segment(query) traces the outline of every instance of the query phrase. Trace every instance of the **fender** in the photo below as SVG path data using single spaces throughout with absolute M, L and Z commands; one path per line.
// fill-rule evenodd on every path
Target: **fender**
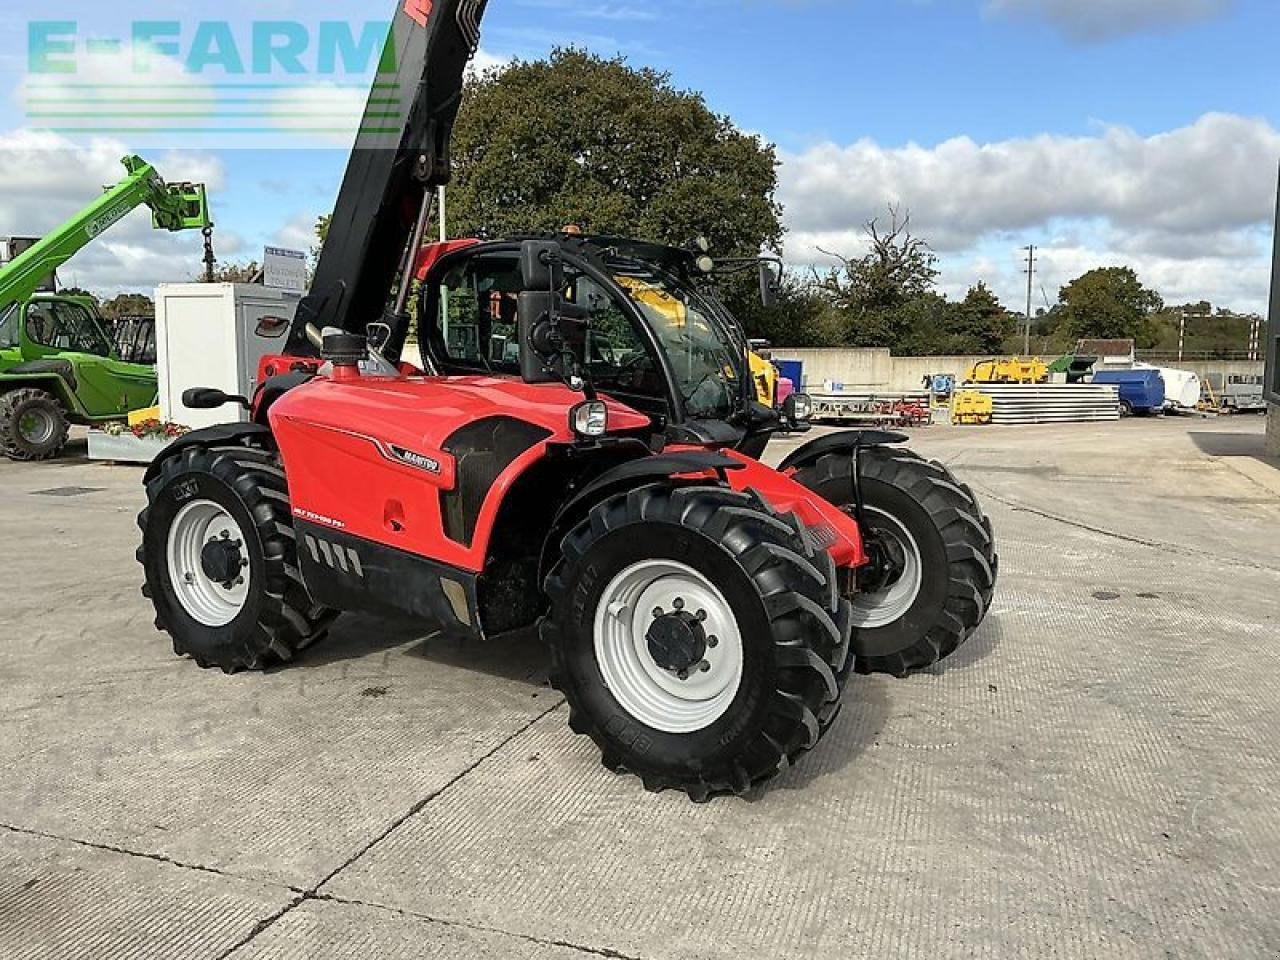
M 744 464 L 722 453 L 697 449 L 690 449 L 653 455 L 640 454 L 637 458 L 606 470 L 585 486 L 557 512 L 540 553 L 538 583 L 542 582 L 550 568 L 550 560 L 563 538 L 589 511 L 592 506 L 611 495 L 656 481 L 668 481 L 675 477 L 715 472 L 723 483 L 728 471 L 744 469 Z
M 68 413 L 85 421 L 91 420 L 75 392 L 61 375 L 50 371 L 21 371 L 14 367 L 0 373 L 0 392 L 27 387 L 33 387 L 43 389 L 53 394 Z
M 157 474 L 162 463 L 185 448 L 195 446 L 228 445 L 247 440 L 272 441 L 272 431 L 267 427 L 259 424 L 238 422 L 219 425 L 194 431 L 179 438 L 158 454 L 148 468 L 144 476 L 144 485 L 152 480 Z
M 781 472 L 795 471 L 811 464 L 827 454 L 839 452 L 850 452 L 856 448 L 864 448 L 904 443 L 910 438 L 900 433 L 869 429 L 867 430 L 850 430 L 829 434 L 812 440 L 790 453 L 777 468 Z

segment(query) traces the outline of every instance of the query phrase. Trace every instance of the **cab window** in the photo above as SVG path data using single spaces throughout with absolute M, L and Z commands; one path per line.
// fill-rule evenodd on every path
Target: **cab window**
M 61 351 L 86 353 L 105 357 L 111 354 L 111 346 L 85 309 L 78 304 L 56 301 L 34 301 L 28 305 L 26 324 L 27 336 L 36 344 Z
M 446 363 L 480 371 L 511 373 L 519 373 L 519 343 L 517 329 L 517 297 L 522 285 L 518 259 L 513 255 L 484 255 L 470 258 L 446 274 L 440 283 L 437 306 L 437 332 Z

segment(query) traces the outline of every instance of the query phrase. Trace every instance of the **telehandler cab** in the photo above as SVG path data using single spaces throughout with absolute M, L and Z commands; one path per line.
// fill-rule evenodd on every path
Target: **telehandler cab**
M 392 30 L 407 98 L 399 143 L 358 142 L 310 296 L 301 305 L 286 355 L 264 358 L 253 399 L 194 389 L 183 399 L 192 407 L 246 404 L 252 420 L 195 432 L 174 443 L 149 467 L 140 558 L 159 627 L 171 633 L 175 651 L 229 672 L 288 660 L 319 637 L 339 611 L 393 612 L 417 617 L 452 635 L 479 637 L 537 624 L 552 657 L 552 682 L 568 700 L 571 728 L 594 739 L 608 768 L 636 773 L 648 789 L 680 788 L 695 800 L 750 790 L 812 748 L 837 717 L 841 692 L 853 669 L 904 674 L 951 654 L 983 620 L 998 569 L 991 528 L 971 491 L 945 469 L 899 448 L 900 435 L 871 431 L 828 434 L 791 453 L 776 470 L 759 461 L 780 415 L 755 401 L 743 330 L 704 285 L 705 255 L 635 241 L 567 234 L 422 245 L 436 185 L 448 178 L 447 146 L 466 61 L 476 47 L 483 1 L 437 0 L 424 19 L 421 4 L 406 5 Z M 410 323 L 406 308 L 415 276 L 423 370 L 400 358 Z

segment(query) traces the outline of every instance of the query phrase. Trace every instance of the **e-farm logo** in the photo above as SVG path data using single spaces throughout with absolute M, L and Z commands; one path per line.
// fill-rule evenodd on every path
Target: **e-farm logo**
M 118 32 L 106 37 L 73 20 L 36 20 L 28 23 L 28 67 L 25 90 L 29 126 L 69 136 L 119 135 L 133 145 L 163 139 L 185 145 L 203 139 L 210 145 L 262 145 L 262 139 L 295 143 L 310 136 L 326 147 L 343 141 L 357 131 L 394 135 L 400 133 L 400 86 L 381 78 L 395 76 L 396 57 L 390 22 L 302 21 L 148 20 L 124 24 Z M 405 0 L 406 14 L 423 24 L 433 8 L 431 0 Z

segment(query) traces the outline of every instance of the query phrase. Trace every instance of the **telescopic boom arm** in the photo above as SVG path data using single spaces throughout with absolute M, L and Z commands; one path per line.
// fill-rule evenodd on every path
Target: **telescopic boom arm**
M 192 229 L 208 230 L 211 226 L 206 186 L 199 184 L 183 183 L 167 184 L 153 166 L 136 156 L 127 156 L 122 161 L 127 171 L 126 178 L 55 230 L 0 269 L 0 313 L 16 302 L 25 301 L 39 291 L 42 281 L 105 231 L 140 206 L 145 205 L 152 209 L 154 227 L 175 232 Z
M 290 335 L 288 353 L 313 356 L 315 332 L 330 327 L 363 335 L 370 323 L 386 322 L 393 332 L 383 354 L 394 358 L 399 352 L 408 324 L 404 309 L 414 256 L 427 224 L 436 188 L 450 181 L 449 145 L 462 94 L 466 65 L 479 46 L 479 25 L 488 0 L 401 0 L 349 162 L 310 291 L 299 305 Z

